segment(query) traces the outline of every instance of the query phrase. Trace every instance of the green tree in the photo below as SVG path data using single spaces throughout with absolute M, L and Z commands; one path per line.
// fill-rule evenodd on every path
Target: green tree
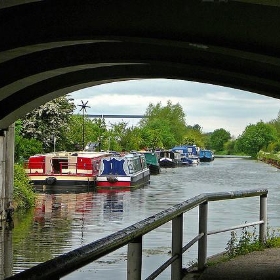
M 235 147 L 235 141 L 237 140 L 231 140 L 227 141 L 224 145 L 224 150 L 225 154 L 230 155 L 236 154 Z
M 146 111 L 145 116 L 140 122 L 140 128 L 145 129 L 143 134 L 148 146 L 157 144 L 162 143 L 164 148 L 170 148 L 175 145 L 183 143 L 184 137 L 186 130 L 185 115 L 183 110 L 180 104 L 173 105 L 169 99 L 166 106 L 162 106 L 161 101 L 155 105 L 151 104 L 150 103 Z
M 138 127 L 128 127 L 125 132 L 125 133 L 121 139 L 120 144 L 121 142 L 122 149 L 126 150 L 127 151 L 136 150 L 140 150 L 145 147 L 146 143 L 143 141 L 142 134 L 142 129 L 141 129 Z
M 54 143 L 61 151 L 64 147 L 64 142 L 65 138 L 64 136 L 65 132 L 69 130 L 68 124 L 70 119 L 70 117 L 74 110 L 75 106 L 72 99 L 69 99 L 66 95 L 55 99 L 42 105 L 36 109 L 28 113 L 22 120 L 22 125 L 21 136 L 28 139 L 36 139 L 42 142 L 43 147 L 46 152 L 52 151 L 54 147 Z
M 277 132 L 278 138 L 280 138 L 280 111 L 279 111 L 276 119 L 274 119 L 267 123 L 269 124 L 275 127 L 275 128 Z
M 237 138 L 236 143 L 238 151 L 244 152 L 245 153 L 255 158 L 256 157 L 258 152 L 262 149 L 266 150 L 269 144 L 276 141 L 277 139 L 277 131 L 275 127 L 269 124 L 265 124 L 265 123 L 261 121 L 256 124 L 255 125 L 251 124 L 247 126 L 242 134 Z
M 123 121 L 120 121 L 122 122 L 111 124 L 110 123 L 110 128 L 105 135 L 105 143 L 108 148 L 108 150 L 120 151 L 124 149 L 126 150 L 130 150 L 134 149 L 130 147 L 126 144 L 129 143 L 129 138 L 128 134 L 130 130 L 128 127 L 128 123 Z M 135 135 L 129 135 L 132 137 L 136 137 L 136 133 Z M 133 139 L 130 140 L 133 141 Z
M 280 140 L 279 138 L 274 142 L 270 143 L 267 147 L 267 151 L 271 153 L 276 153 L 280 152 Z
M 165 146 L 169 146 L 170 148 L 171 144 L 170 141 L 175 143 L 175 140 L 170 138 L 170 136 L 171 138 L 170 130 L 169 132 L 167 131 L 168 127 L 165 127 L 163 123 L 159 120 L 153 120 L 148 126 L 141 128 L 141 137 L 142 141 L 141 144 L 143 149 L 145 147 L 153 149 L 162 148 Z M 166 135 L 170 139 L 164 139 L 164 135 Z
M 33 138 L 29 139 L 22 137 L 20 134 L 21 128 L 22 130 L 21 120 L 18 120 L 15 125 L 15 153 L 14 158 L 16 163 L 22 163 L 26 160 L 32 155 L 40 153 L 42 153 L 43 148 L 42 147 L 42 143 L 39 141 Z
M 187 126 L 186 132 L 185 134 L 183 143 L 186 145 L 196 145 L 200 147 L 205 147 L 205 137 L 202 132 L 202 127 L 197 124 L 193 125 L 195 126 Z
M 85 146 L 89 142 L 100 142 L 101 136 L 103 137 L 106 131 L 106 127 L 105 120 L 102 118 L 91 119 L 86 116 L 85 115 L 84 119 L 82 115 L 71 115 L 68 125 L 68 129 L 63 136 L 65 144 L 65 150 L 71 151 L 76 150 L 81 150 L 83 145 L 83 132 L 84 134 L 84 138 Z
M 230 133 L 224 129 L 222 128 L 214 130 L 214 131 L 210 136 L 209 141 L 210 149 L 215 150 L 215 152 L 218 152 L 223 150 L 224 149 L 224 145 L 231 137 Z

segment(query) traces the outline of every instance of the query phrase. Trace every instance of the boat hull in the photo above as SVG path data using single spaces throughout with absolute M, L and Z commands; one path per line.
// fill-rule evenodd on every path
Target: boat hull
M 149 183 L 150 179 L 150 171 L 147 167 L 147 169 L 139 173 L 132 176 L 117 176 L 119 175 L 97 176 L 96 179 L 96 187 L 99 188 L 119 189 L 124 188 L 138 188 L 143 186 Z
M 167 168 L 172 168 L 176 167 L 176 163 L 172 160 L 168 159 L 160 159 L 159 162 L 160 167 Z
M 29 177 L 30 181 L 36 190 L 37 191 L 53 191 L 51 192 L 59 191 L 57 192 L 66 191 L 77 191 L 82 189 L 86 190 L 95 188 L 95 177 L 91 176 L 92 177 L 78 176 L 68 176 L 58 175 L 54 176 L 42 175 L 29 175 Z
M 29 175 L 30 182 L 34 185 L 47 185 L 51 186 L 58 185 L 64 186 L 71 185 L 95 185 L 95 176 L 86 177 L 84 176 L 68 176 L 58 175 L 54 176 L 50 175 Z
M 156 175 L 160 174 L 160 168 L 159 164 L 157 165 L 152 164 L 148 164 L 148 165 L 150 172 L 151 175 Z
M 200 162 L 210 162 L 214 160 L 211 158 L 205 157 L 201 157 L 200 160 Z
M 77 193 L 77 192 L 93 190 L 95 189 L 95 177 L 88 177 L 88 178 L 76 176 L 56 176 L 40 175 L 34 176 L 30 175 L 29 177 L 32 184 L 34 188 L 37 192 L 41 192 L 62 193 Z

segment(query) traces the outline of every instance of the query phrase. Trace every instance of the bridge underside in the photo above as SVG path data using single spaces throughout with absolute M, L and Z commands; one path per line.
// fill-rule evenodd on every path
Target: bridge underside
M 109 82 L 133 79 L 160 78 L 189 80 L 235 88 L 273 97 L 280 98 L 280 1 L 276 0 L 265 1 L 251 0 L 215 1 L 207 0 L 135 1 L 131 0 L 115 1 L 44 1 L 2 0 L 0 5 L 0 130 L 5 129 L 16 120 L 34 108 L 56 97 L 87 87 Z

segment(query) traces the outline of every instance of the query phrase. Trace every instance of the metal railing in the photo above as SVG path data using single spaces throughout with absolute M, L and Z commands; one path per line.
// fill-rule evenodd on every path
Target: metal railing
M 207 258 L 207 236 L 213 234 L 250 226 L 259 225 L 259 239 L 262 243 L 266 240 L 267 224 L 267 196 L 268 190 L 252 190 L 209 193 L 201 194 L 185 201 L 147 218 L 115 233 L 84 246 L 45 262 L 5 279 L 37 279 L 59 279 L 92 262 L 128 244 L 127 255 L 127 280 L 140 280 L 142 269 L 142 239 L 144 235 L 172 220 L 172 256 L 146 279 L 154 279 L 163 271 L 171 265 L 171 279 L 174 280 L 182 279 L 182 254 L 198 241 L 198 269 L 201 270 L 205 269 Z M 260 200 L 259 220 L 255 222 L 247 223 L 229 228 L 212 231 L 207 231 L 208 208 L 208 202 L 240 198 L 252 197 L 259 196 Z M 183 246 L 183 214 L 198 206 L 199 208 L 199 223 L 198 235 L 187 244 Z

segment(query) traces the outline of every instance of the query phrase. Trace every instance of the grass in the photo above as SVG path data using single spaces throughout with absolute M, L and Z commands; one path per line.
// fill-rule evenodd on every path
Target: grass
M 211 257 L 207 260 L 207 266 L 213 266 L 219 263 L 228 261 L 231 259 L 241 255 L 245 255 L 252 252 L 256 251 L 260 251 L 264 250 L 268 248 L 280 248 L 280 241 L 279 230 L 276 230 L 268 228 L 267 233 L 267 240 L 263 243 L 259 242 L 259 237 L 256 232 L 256 227 L 253 227 L 253 231 L 250 231 L 248 227 L 242 229 L 240 236 L 237 235 L 236 231 L 232 231 L 230 239 L 227 243 L 227 245 L 224 252 L 215 256 Z
M 268 227 L 267 232 L 267 238 L 264 243 L 260 243 L 256 228 L 254 225 L 252 232 L 249 227 L 243 227 L 239 237 L 236 231 L 231 231 L 231 235 L 230 239 L 227 243 L 227 245 L 224 252 L 213 256 L 207 259 L 207 266 L 213 266 L 219 263 L 228 261 L 231 259 L 241 255 L 245 255 L 252 252 L 256 251 L 260 251 L 264 250 L 268 248 L 280 248 L 280 241 L 279 230 L 275 230 Z M 192 268 L 197 267 L 197 261 L 195 262 L 190 262 Z
M 231 237 L 229 241 L 227 243 L 226 251 L 225 253 L 229 259 L 240 255 L 244 255 L 254 251 L 259 251 L 263 250 L 267 248 L 280 247 L 280 237 L 276 235 L 276 230 L 272 230 L 268 227 L 267 234 L 267 238 L 265 242 L 263 243 L 259 241 L 259 238 L 256 232 L 256 227 L 253 227 L 253 231 L 251 232 L 250 232 L 248 227 L 244 228 L 242 228 L 242 231 L 240 237 L 238 237 L 236 232 L 234 231 L 231 232 Z

